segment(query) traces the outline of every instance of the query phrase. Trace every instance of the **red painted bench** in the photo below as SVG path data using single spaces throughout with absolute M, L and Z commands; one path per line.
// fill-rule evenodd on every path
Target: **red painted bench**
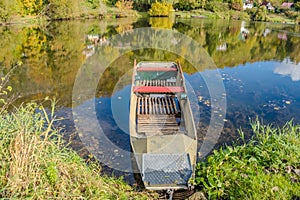
M 173 86 L 134 86 L 133 88 L 133 92 L 144 93 L 173 93 L 184 92 L 184 88 L 183 87 Z

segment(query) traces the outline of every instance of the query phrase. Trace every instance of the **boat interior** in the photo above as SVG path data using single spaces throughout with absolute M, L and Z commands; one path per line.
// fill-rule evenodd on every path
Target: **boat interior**
M 133 78 L 130 113 L 130 127 L 131 143 L 137 164 L 141 172 L 144 184 L 147 189 L 186 188 L 188 180 L 192 175 L 196 160 L 195 154 L 197 145 L 196 140 L 195 127 L 187 95 L 181 70 L 175 63 L 168 62 L 164 63 L 148 62 L 142 62 L 137 65 Z
M 181 84 L 181 78 L 177 66 L 171 63 L 163 67 L 161 65 L 159 68 L 151 66 L 148 62 L 147 66 L 142 65 L 137 69 L 137 73 L 134 79 L 134 91 L 137 97 L 136 102 L 136 131 L 139 136 L 144 136 L 163 135 L 183 133 L 185 132 L 180 103 L 177 95 L 181 92 L 185 92 Z
M 146 136 L 156 135 L 163 134 L 174 134 L 174 133 L 178 134 L 179 131 L 183 131 L 180 106 L 177 97 L 173 94 L 169 95 L 151 94 L 149 95 L 142 95 L 137 98 L 137 128 L 137 132 Z

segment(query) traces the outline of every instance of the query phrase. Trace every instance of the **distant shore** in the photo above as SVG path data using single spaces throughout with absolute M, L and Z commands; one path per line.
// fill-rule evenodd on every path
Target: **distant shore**
M 12 17 L 9 21 L 5 22 L 0 22 L 0 26 L 16 25 L 41 24 L 46 22 L 57 21 L 83 20 L 96 19 L 102 20 L 105 19 L 128 18 L 146 18 L 151 17 L 145 12 L 120 13 L 116 12 L 117 13 L 113 13 L 105 14 L 80 16 L 68 18 L 54 19 L 49 20 L 45 17 L 33 16 L 23 16 L 25 17 L 18 16 Z M 189 12 L 185 11 L 177 11 L 173 13 L 172 12 L 172 16 L 176 18 L 180 18 L 187 19 L 191 18 L 204 19 L 220 19 L 235 20 L 254 21 L 248 18 L 250 17 L 244 15 L 243 13 L 235 12 L 231 15 L 227 15 L 224 13 L 217 13 L 206 11 L 193 11 Z M 266 22 L 280 23 L 296 25 L 299 24 L 294 20 L 288 18 L 281 15 L 273 14 L 269 16 L 268 21 L 263 21 Z

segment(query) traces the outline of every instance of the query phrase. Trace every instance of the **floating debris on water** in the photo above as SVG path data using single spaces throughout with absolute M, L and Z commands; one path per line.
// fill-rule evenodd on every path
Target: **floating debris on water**
M 286 100 L 285 103 L 289 105 L 291 104 L 291 101 Z
M 201 102 L 203 98 L 203 96 L 198 96 L 198 100 Z
M 205 105 L 210 106 L 210 101 L 209 100 L 205 100 L 204 103 Z

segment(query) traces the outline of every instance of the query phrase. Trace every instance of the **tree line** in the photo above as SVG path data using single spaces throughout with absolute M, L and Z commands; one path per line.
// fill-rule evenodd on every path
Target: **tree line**
M 97 15 L 101 14 L 101 7 L 102 3 L 98 0 L 4 0 L 0 2 L 0 21 L 7 21 L 13 17 L 18 16 L 33 16 L 44 17 L 48 19 L 66 19 L 83 17 L 87 15 Z
M 170 6 L 176 10 L 181 10 L 188 11 L 196 9 L 205 9 L 213 12 L 233 10 L 243 11 L 243 0 L 166 0 L 2 0 L 0 3 L 0 20 L 5 22 L 15 16 L 40 16 L 45 17 L 48 19 L 65 19 L 85 17 L 91 15 L 95 17 L 107 13 L 112 12 L 111 8 L 117 7 L 121 10 L 126 10 L 149 11 L 153 3 L 164 3 L 169 5 L 168 10 Z M 259 7 L 262 3 L 266 1 L 270 2 L 273 6 L 278 7 L 284 2 L 289 1 L 294 3 L 294 10 L 300 10 L 300 0 L 252 0 L 254 7 Z

